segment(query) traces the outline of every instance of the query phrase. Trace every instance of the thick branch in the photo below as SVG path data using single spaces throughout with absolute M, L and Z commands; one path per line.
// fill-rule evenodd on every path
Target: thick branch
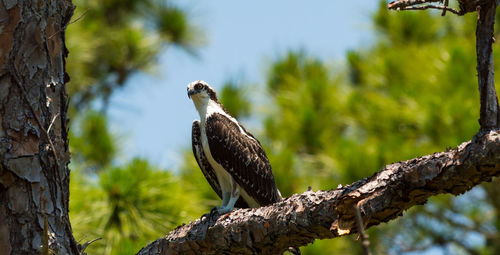
M 478 81 L 480 96 L 480 120 L 479 120 L 481 128 L 488 130 L 499 127 L 499 113 L 500 115 L 497 96 L 494 83 L 494 74 L 493 59 L 492 44 L 494 41 L 494 25 L 495 21 L 496 5 L 494 1 L 489 1 L 478 6 L 478 18 L 476 32 L 476 43 L 477 63 Z
M 187 225 L 181 226 L 169 233 L 166 237 L 155 241 L 141 250 L 138 254 L 189 254 L 202 253 L 213 254 L 217 253 L 246 254 L 258 253 L 265 254 L 277 254 L 292 246 L 303 246 L 317 239 L 332 238 L 357 232 L 354 205 L 359 207 L 366 228 L 388 221 L 402 215 L 405 210 L 415 205 L 425 203 L 430 196 L 442 193 L 460 194 L 485 181 L 490 181 L 492 177 L 500 175 L 500 133 L 493 131 L 482 135 L 478 135 L 471 141 L 463 143 L 455 149 L 389 165 L 376 174 L 345 187 L 329 191 L 307 192 L 295 195 L 271 206 L 254 209 L 240 209 L 222 216 L 215 222 L 197 220 Z

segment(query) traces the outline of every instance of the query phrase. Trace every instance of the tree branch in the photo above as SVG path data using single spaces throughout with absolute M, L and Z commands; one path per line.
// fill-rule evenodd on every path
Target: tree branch
M 459 11 L 445 6 L 435 5 L 423 5 L 419 6 L 412 6 L 404 7 L 398 10 L 419 10 L 434 9 L 443 10 L 443 14 L 444 13 L 447 11 L 449 11 L 455 14 L 460 15 L 461 15 Z
M 442 193 L 461 194 L 484 181 L 491 181 L 492 177 L 500 175 L 500 133 L 496 131 L 478 133 L 473 140 L 462 144 L 455 149 L 389 165 L 372 176 L 335 190 L 314 192 L 310 191 L 298 194 L 270 206 L 253 209 L 239 209 L 220 217 L 215 222 L 197 220 L 187 225 L 183 225 L 170 232 L 165 238 L 158 239 L 140 251 L 138 255 L 155 254 L 189 254 L 202 253 L 213 254 L 217 253 L 248 254 L 256 253 L 267 254 L 276 254 L 281 253 L 291 246 L 295 247 L 305 245 L 317 239 L 332 238 L 357 232 L 356 217 L 353 209 L 354 204 L 360 208 L 364 224 L 366 228 L 388 221 L 402 215 L 404 211 L 415 205 L 425 203 L 430 196 Z
M 411 6 L 419 5 L 424 4 L 432 3 L 436 2 L 440 2 L 443 0 L 399 0 L 391 2 L 390 2 L 387 7 L 389 9 L 398 10 L 396 9 L 405 8 Z
M 399 1 L 394 1 L 388 4 L 387 7 L 388 9 L 397 10 L 415 10 L 436 9 L 443 10 L 442 15 L 443 17 L 447 10 L 457 15 L 463 15 L 466 13 L 461 10 L 463 9 L 458 10 L 448 7 L 448 0 L 445 0 L 444 5 L 437 5 L 431 3 L 439 2 L 443 2 L 443 0 L 397 0 Z
M 459 11 L 448 7 L 448 0 L 397 0 L 392 2 L 387 5 L 388 9 L 397 10 L 422 10 L 431 8 L 436 9 L 442 9 L 443 11 L 442 15 L 443 17 L 446 11 L 450 11 L 456 14 L 461 16 L 467 13 L 476 11 L 478 6 L 484 5 L 495 1 L 498 6 L 500 0 L 457 0 L 459 7 Z M 444 5 L 435 5 L 436 2 L 444 3 Z
M 494 72 L 492 43 L 494 42 L 494 28 L 496 9 L 496 5 L 494 1 L 488 1 L 477 7 L 478 14 L 478 18 L 476 30 L 476 43 L 477 63 L 478 81 L 480 96 L 480 117 L 479 122 L 482 129 L 488 130 L 499 127 L 500 112 L 498 102 L 494 81 Z

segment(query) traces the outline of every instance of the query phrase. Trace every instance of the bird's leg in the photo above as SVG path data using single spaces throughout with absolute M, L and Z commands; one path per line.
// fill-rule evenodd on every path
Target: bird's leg
M 222 208 L 218 208 L 217 210 L 219 214 L 224 214 L 233 210 L 235 204 L 239 198 L 240 194 L 239 186 L 237 184 L 233 178 L 231 178 L 231 183 L 230 181 L 231 187 L 231 192 L 227 192 L 227 196 L 226 197 L 227 201 L 225 205 L 223 201 L 223 205 Z
M 239 189 L 235 184 L 232 188 L 232 192 L 228 192 L 229 196 L 229 198 L 226 204 L 220 207 L 217 207 L 217 213 L 220 214 L 224 214 L 233 210 L 235 204 L 239 198 L 240 194 Z
M 223 207 L 227 205 L 229 201 L 231 196 L 231 192 L 223 192 L 222 198 L 223 196 L 222 205 L 219 207 Z
M 234 208 L 235 203 L 236 203 L 240 196 L 240 192 L 239 187 L 233 178 L 231 178 L 231 192 L 224 192 L 223 195 L 223 201 L 222 206 L 214 208 L 215 209 L 217 214 L 224 214 L 233 210 Z M 212 214 L 213 209 L 210 213 Z
M 200 220 L 203 220 L 204 217 L 207 217 L 211 219 L 217 214 L 222 214 L 226 212 L 226 207 L 231 198 L 231 192 L 223 192 L 222 195 L 222 202 L 221 206 L 217 206 L 212 208 L 209 213 L 206 213 L 201 216 Z
M 211 219 L 217 214 L 221 215 L 231 211 L 234 209 L 234 206 L 240 196 L 240 191 L 238 186 L 233 178 L 231 178 L 231 192 L 223 192 L 222 195 L 223 200 L 221 206 L 219 206 L 212 208 L 210 212 L 202 215 L 201 220 L 205 217 L 207 217 Z
M 217 206 L 211 209 L 210 213 L 210 217 L 213 217 L 215 213 L 224 214 L 220 212 L 222 211 L 220 210 L 225 210 L 225 209 L 230 201 L 231 197 L 231 192 L 223 192 L 222 197 L 223 197 L 222 201 L 222 205 L 221 206 Z
M 231 194 L 231 196 L 226 206 L 228 209 L 229 207 L 229 211 L 233 210 L 235 204 L 239 198 L 240 196 L 239 190 L 237 187 Z

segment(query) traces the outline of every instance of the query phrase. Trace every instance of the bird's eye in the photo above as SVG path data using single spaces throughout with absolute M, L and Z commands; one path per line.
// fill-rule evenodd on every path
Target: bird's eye
M 204 86 L 200 83 L 198 83 L 195 85 L 195 89 L 197 90 L 201 90 L 203 87 Z

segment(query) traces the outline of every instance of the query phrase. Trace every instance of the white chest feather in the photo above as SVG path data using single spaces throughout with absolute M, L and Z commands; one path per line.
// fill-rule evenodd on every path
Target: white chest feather
M 214 170 L 216 174 L 219 183 L 221 187 L 222 192 L 227 192 L 231 190 L 231 177 L 229 173 L 218 163 L 216 162 L 211 153 L 210 150 L 207 137 L 206 134 L 205 125 L 202 124 L 201 133 L 201 141 L 203 149 L 204 152 L 207 158 L 207 159 Z

